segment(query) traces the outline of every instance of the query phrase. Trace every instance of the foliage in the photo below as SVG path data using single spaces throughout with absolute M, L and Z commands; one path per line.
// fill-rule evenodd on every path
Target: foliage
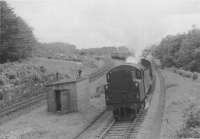
M 166 36 L 160 43 L 160 44 L 155 47 L 151 48 L 150 47 L 152 55 L 160 60 L 162 64 L 162 66 L 168 67 L 172 67 L 172 66 L 186 70 L 188 70 L 200 72 L 200 29 L 194 28 L 185 33 L 179 34 L 173 36 L 171 35 Z
M 186 120 L 186 122 L 183 128 L 177 133 L 177 137 L 180 138 L 200 138 L 200 133 L 198 129 L 199 129 L 200 125 L 200 111 L 193 112 L 192 110 L 188 116 Z
M 193 73 L 192 79 L 195 80 L 199 79 L 198 78 L 198 74 L 197 73 Z
M 22 58 L 25 58 L 31 55 L 32 50 L 34 45 L 36 41 L 32 32 L 31 28 L 25 23 L 23 19 L 15 14 L 12 8 L 9 7 L 5 1 L 0 1 L 0 38 L 1 36 L 0 45 L 0 63 L 3 63 L 9 61 L 15 61 Z

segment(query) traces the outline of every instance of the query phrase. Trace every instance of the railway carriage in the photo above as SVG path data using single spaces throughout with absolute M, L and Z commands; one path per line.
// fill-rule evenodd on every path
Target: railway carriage
M 151 64 L 148 60 L 142 59 L 141 60 L 139 64 L 124 64 L 116 67 L 110 70 L 106 75 L 107 85 L 106 83 L 105 90 L 105 94 L 106 104 L 108 108 L 112 109 L 114 117 L 117 119 L 128 118 L 134 117 L 136 114 L 140 109 L 145 107 L 145 102 L 148 95 L 152 86 L 153 76 Z

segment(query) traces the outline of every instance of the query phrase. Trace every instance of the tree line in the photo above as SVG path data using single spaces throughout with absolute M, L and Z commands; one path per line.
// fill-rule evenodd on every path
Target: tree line
M 36 43 L 37 42 L 33 34 L 32 30 L 22 18 L 16 15 L 13 9 L 8 5 L 6 1 L 0 1 L 0 63 L 4 63 L 8 61 L 14 61 L 25 58 L 32 55 L 32 51 L 34 48 L 34 46 Z
M 200 29 L 194 27 L 186 33 L 183 33 L 175 35 L 169 35 L 162 39 L 160 43 L 161 44 L 151 46 L 151 48 L 144 50 L 143 54 L 146 55 L 149 53 L 150 53 L 155 57 L 159 59 L 163 67 L 172 67 L 181 68 L 185 70 L 200 72 Z

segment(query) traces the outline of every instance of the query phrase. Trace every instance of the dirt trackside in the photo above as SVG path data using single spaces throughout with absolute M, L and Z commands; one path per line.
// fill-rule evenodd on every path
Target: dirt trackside
M 165 102 L 165 96 L 164 83 L 164 79 L 161 73 L 158 70 L 158 74 L 156 74 L 156 80 L 155 89 L 153 93 L 152 100 L 151 98 L 151 103 L 144 121 L 139 129 L 139 131 L 136 138 L 141 139 L 159 139 L 160 135 L 160 129 L 162 121 L 163 115 L 163 110 Z

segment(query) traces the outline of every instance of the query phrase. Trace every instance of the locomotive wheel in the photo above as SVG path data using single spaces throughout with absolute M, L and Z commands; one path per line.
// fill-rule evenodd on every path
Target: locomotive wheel
M 120 117 L 124 117 L 122 118 L 126 117 L 126 112 L 125 108 L 121 107 L 123 108 L 120 108 Z
M 141 106 L 137 105 L 136 112 L 137 113 L 139 113 L 140 109 Z
M 129 115 L 130 119 L 134 119 L 136 116 L 136 111 L 133 109 L 129 109 Z
M 148 93 L 152 92 L 151 91 L 151 85 L 149 85 L 149 88 Z
M 117 109 L 116 108 L 114 111 L 113 109 L 113 114 L 114 116 L 119 114 L 118 113 Z
M 126 108 L 126 112 L 128 116 L 132 114 L 130 113 L 132 113 L 130 108 Z
M 114 115 L 114 119 L 117 121 L 119 121 L 120 118 L 118 117 L 120 116 Z
M 146 109 L 145 108 L 145 100 L 142 104 L 142 110 Z
M 114 119 L 117 121 L 121 118 L 119 118 L 120 116 L 120 110 L 118 109 L 114 109 L 113 112 Z
M 150 85 L 149 88 L 148 93 L 151 93 L 152 89 L 152 85 Z

